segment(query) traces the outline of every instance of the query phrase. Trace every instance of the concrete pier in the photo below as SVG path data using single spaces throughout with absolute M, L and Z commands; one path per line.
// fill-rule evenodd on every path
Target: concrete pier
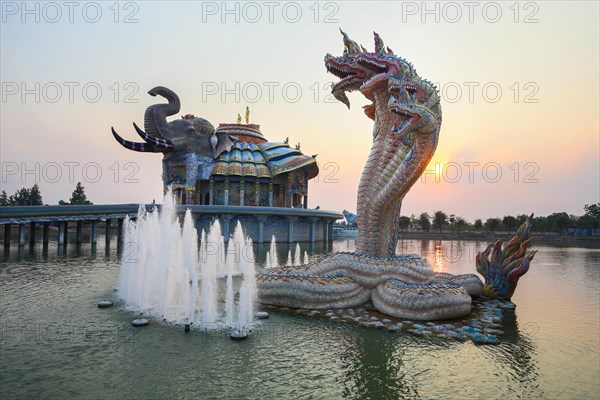
M 328 242 L 332 240 L 332 227 L 335 220 L 343 218 L 342 214 L 330 211 L 275 207 L 206 205 L 200 206 L 178 206 L 178 212 L 183 214 L 186 209 L 190 209 L 197 230 L 207 229 L 216 217 L 220 219 L 225 240 L 227 241 L 233 227 L 240 221 L 247 235 L 256 243 L 263 243 L 274 235 L 278 240 L 290 243 L 299 242 Z M 68 231 L 69 223 L 75 223 L 76 229 L 73 243 L 80 244 L 84 242 L 84 231 L 89 228 L 91 244 L 96 244 L 98 239 L 98 230 L 104 223 L 105 241 L 108 248 L 110 246 L 113 222 L 117 220 L 117 244 L 122 241 L 125 218 L 136 219 L 139 207 L 137 204 L 119 205 L 65 206 L 40 206 L 0 207 L 0 225 L 4 225 L 4 229 L 0 231 L 4 233 L 4 246 L 10 246 L 12 225 L 18 225 L 18 246 L 24 246 L 28 239 L 30 244 L 36 244 L 36 226 L 42 224 L 42 243 L 47 247 L 52 226 L 58 227 L 57 243 L 61 246 L 67 245 L 69 241 Z M 145 207 L 149 211 L 155 207 L 150 204 Z

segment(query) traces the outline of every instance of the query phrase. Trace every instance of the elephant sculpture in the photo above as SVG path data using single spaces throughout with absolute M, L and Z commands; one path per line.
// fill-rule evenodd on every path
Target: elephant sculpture
M 155 104 L 146 109 L 144 119 L 144 132 L 133 122 L 135 130 L 145 142 L 134 142 L 123 139 L 112 127 L 112 133 L 116 140 L 124 147 L 131 150 L 141 152 L 163 152 L 165 161 L 177 154 L 193 154 L 197 157 L 209 157 L 215 160 L 222 153 L 230 150 L 236 139 L 225 133 L 218 133 L 210 122 L 203 118 L 198 118 L 193 115 L 188 114 L 177 120 L 167 122 L 166 117 L 177 114 L 180 110 L 180 100 L 177 94 L 165 87 L 158 86 L 147 92 L 152 96 L 160 95 L 168 100 L 167 104 Z

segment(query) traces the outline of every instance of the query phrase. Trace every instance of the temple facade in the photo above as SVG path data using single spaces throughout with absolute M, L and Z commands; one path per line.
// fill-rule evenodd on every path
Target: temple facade
M 319 171 L 315 157 L 304 155 L 298 147 L 292 149 L 287 142 L 269 142 L 262 133 L 258 124 L 234 124 L 220 124 L 216 131 L 217 135 L 226 134 L 234 140 L 232 147 L 216 158 L 199 156 L 195 153 L 166 155 L 163 161 L 163 175 L 164 191 L 171 187 L 179 205 L 217 205 L 298 208 L 308 208 L 308 181 L 317 176 Z

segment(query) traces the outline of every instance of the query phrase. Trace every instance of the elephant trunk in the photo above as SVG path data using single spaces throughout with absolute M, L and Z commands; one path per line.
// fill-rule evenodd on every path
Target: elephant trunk
M 144 127 L 147 134 L 158 137 L 164 137 L 168 138 L 171 136 L 168 134 L 169 128 L 167 122 L 166 117 L 176 114 L 180 111 L 180 100 L 176 93 L 167 88 L 159 86 L 150 90 L 148 93 L 153 96 L 160 95 L 168 100 L 168 104 L 156 104 L 151 106 L 146 109 L 144 119 Z

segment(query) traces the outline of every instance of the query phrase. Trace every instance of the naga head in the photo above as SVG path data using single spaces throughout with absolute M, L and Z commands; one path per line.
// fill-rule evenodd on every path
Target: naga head
M 134 123 L 135 130 L 145 142 L 134 142 L 123 139 L 112 127 L 113 136 L 122 146 L 133 151 L 146 152 L 162 152 L 167 159 L 171 153 L 186 152 L 208 157 L 216 158 L 225 151 L 229 151 L 236 139 L 224 133 L 216 133 L 215 129 L 211 123 L 205 119 L 188 114 L 177 120 L 167 122 L 166 117 L 177 114 L 180 109 L 180 99 L 172 90 L 159 86 L 152 89 L 148 93 L 152 96 L 160 95 L 168 100 L 167 104 L 158 104 L 150 106 L 146 110 L 144 120 L 144 132 Z
M 441 121 L 441 112 L 440 99 L 434 85 L 430 82 L 420 78 L 416 75 L 408 76 L 393 75 L 388 77 L 388 86 L 387 90 L 389 95 L 388 105 L 388 109 L 394 117 L 394 121 L 391 129 L 392 135 L 404 140 L 405 136 L 411 132 L 416 132 L 424 134 L 432 134 L 438 131 Z
M 387 80 L 391 75 L 406 76 L 416 75 L 416 72 L 410 63 L 400 57 L 396 56 L 389 47 L 385 47 L 380 36 L 374 32 L 375 52 L 369 52 L 362 46 L 351 40 L 345 32 L 341 31 L 343 36 L 344 48 L 343 55 L 338 57 L 327 54 L 324 60 L 328 71 L 338 77 L 340 81 L 332 85 L 332 94 L 337 99 L 350 107 L 350 103 L 345 93 L 360 90 L 368 99 L 373 100 L 373 90 L 387 84 Z

